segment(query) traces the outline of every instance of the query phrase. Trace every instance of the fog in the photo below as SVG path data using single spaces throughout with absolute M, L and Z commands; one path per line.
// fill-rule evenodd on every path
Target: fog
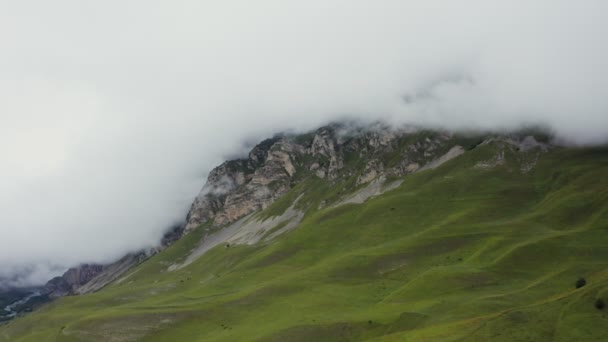
M 64 1 L 0 1 L 0 280 L 0 285 L 36 285 L 80 262 L 110 262 L 128 251 L 155 245 L 169 226 L 182 220 L 210 169 L 229 156 L 245 153 L 247 144 L 285 130 L 305 131 L 344 118 L 453 129 L 511 129 L 530 124 L 548 125 L 561 138 L 575 144 L 598 144 L 608 139 L 608 2 L 600 0 L 474 1 L 403 0 L 213 1 Z

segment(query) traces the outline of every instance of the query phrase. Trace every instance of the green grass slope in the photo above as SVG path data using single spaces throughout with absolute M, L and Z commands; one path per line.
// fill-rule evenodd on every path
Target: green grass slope
M 169 272 L 167 266 L 182 261 L 202 236 L 202 227 L 130 272 L 128 276 L 94 294 L 62 298 L 32 313 L 0 326 L 0 341 L 443 341 L 608 341 L 608 309 L 596 309 L 595 302 L 603 298 L 608 304 L 608 151 L 604 149 L 555 149 L 541 156 L 536 166 L 528 173 L 521 172 L 520 155 L 506 153 L 506 164 L 487 169 L 474 168 L 479 161 L 491 159 L 496 152 L 494 146 L 480 146 L 438 168 L 407 176 L 400 187 L 362 204 L 316 210 L 318 203 L 337 194 L 333 188 L 308 179 L 284 198 L 293 199 L 303 191 L 302 203 L 310 203 L 308 212 L 300 227 L 266 244 L 247 246 L 218 246 L 185 268 Z M 275 215 L 289 205 L 280 201 L 268 212 Z M 576 289 L 574 284 L 581 276 L 587 280 L 586 286 Z

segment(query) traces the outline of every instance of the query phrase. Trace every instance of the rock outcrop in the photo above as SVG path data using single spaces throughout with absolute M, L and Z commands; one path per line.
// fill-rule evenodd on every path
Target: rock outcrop
M 61 276 L 52 279 L 43 287 L 42 292 L 52 298 L 62 297 L 67 295 L 74 294 L 77 289 L 90 281 L 103 271 L 104 267 L 103 265 L 89 264 L 84 264 L 77 267 L 71 268 Z
M 246 159 L 228 161 L 211 171 L 205 185 L 195 200 L 187 217 L 186 233 L 202 224 L 209 224 L 209 227 L 220 227 L 233 223 L 249 214 L 264 209 L 292 188 L 300 180 L 308 176 L 318 177 L 331 183 L 357 174 L 356 185 L 364 185 L 387 176 L 401 176 L 418 171 L 420 167 L 449 151 L 451 135 L 444 133 L 425 133 L 422 139 L 415 138 L 419 132 L 408 130 L 398 130 L 378 125 L 371 128 L 364 128 L 337 124 L 321 128 L 310 134 L 289 136 L 285 135 L 264 141 L 253 149 Z
M 140 251 L 127 254 L 115 262 L 107 264 L 84 264 L 68 269 L 62 276 L 56 277 L 47 282 L 42 288 L 40 292 L 52 298 L 56 298 L 71 295 L 77 295 L 89 293 L 97 291 L 124 275 L 129 270 L 138 265 L 150 257 L 160 252 L 175 242 L 183 235 L 184 229 L 184 224 L 174 226 L 167 231 L 164 235 L 159 246 L 155 248 Z
M 255 211 L 263 209 L 291 188 L 291 178 L 296 174 L 296 166 L 298 158 L 306 152 L 304 147 L 295 143 L 289 138 L 284 137 L 266 140 L 251 151 L 247 159 L 228 161 L 210 172 L 207 182 L 195 200 L 187 217 L 186 231 L 189 231 L 201 224 L 211 222 L 216 226 L 224 225 L 235 221 Z
M 551 145 L 538 142 L 533 136 L 520 134 L 503 135 L 499 134 L 480 134 L 476 138 L 456 139 L 452 133 L 414 130 L 410 128 L 396 129 L 378 124 L 366 128 L 344 124 L 334 124 L 305 135 L 285 135 L 266 140 L 254 147 L 246 159 L 228 161 L 211 171 L 206 184 L 195 200 L 188 215 L 185 233 L 202 224 L 209 224 L 210 228 L 225 226 L 235 222 L 245 216 L 265 208 L 292 188 L 301 179 L 312 176 L 334 183 L 356 175 L 355 186 L 362 186 L 387 177 L 397 177 L 434 168 L 464 153 L 467 147 L 458 145 L 464 140 L 486 139 L 479 141 L 476 145 L 497 141 L 504 145 L 508 145 L 519 152 L 539 153 L 547 150 Z M 538 157 L 524 163 L 524 157 L 520 157 L 522 164 L 522 172 L 531 170 Z M 504 152 L 499 162 L 492 164 L 500 165 L 504 159 Z
M 135 253 L 130 253 L 113 263 L 103 266 L 103 270 L 87 282 L 73 289 L 70 294 L 77 295 L 89 293 L 97 291 L 114 281 L 126 275 L 129 270 L 138 265 L 153 255 L 159 252 L 161 250 L 150 250 L 146 251 L 142 251 Z

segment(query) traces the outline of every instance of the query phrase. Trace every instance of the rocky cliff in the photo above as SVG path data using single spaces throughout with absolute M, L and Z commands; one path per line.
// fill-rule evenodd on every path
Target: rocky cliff
M 61 276 L 51 279 L 43 288 L 41 292 L 48 295 L 52 298 L 55 298 L 67 295 L 72 294 L 80 287 L 90 281 L 103 271 L 104 267 L 103 265 L 89 264 L 84 264 L 77 267 L 71 268 Z
M 210 172 L 207 182 L 195 200 L 188 214 L 185 231 L 188 232 L 202 224 L 208 224 L 210 228 L 221 227 L 234 222 L 251 213 L 264 209 L 306 177 L 316 177 L 332 184 L 355 176 L 354 188 L 381 179 L 398 177 L 436 166 L 463 153 L 467 149 L 489 139 L 493 139 L 515 149 L 525 137 L 512 135 L 508 136 L 456 135 L 446 132 L 435 132 L 410 129 L 395 129 L 379 124 L 372 127 L 360 127 L 342 124 L 336 124 L 321 128 L 311 133 L 299 135 L 283 135 L 265 141 L 256 146 L 245 159 L 227 161 Z M 533 147 L 535 141 L 532 137 L 526 144 Z
M 70 295 L 75 295 L 84 294 L 97 291 L 120 277 L 130 269 L 166 248 L 183 236 L 184 229 L 184 225 L 177 225 L 170 228 L 164 235 L 159 245 L 155 248 L 129 253 L 113 263 L 101 265 L 99 264 L 84 264 L 68 269 L 62 276 L 56 277 L 47 282 L 42 288 L 40 292 L 45 295 L 54 298 Z

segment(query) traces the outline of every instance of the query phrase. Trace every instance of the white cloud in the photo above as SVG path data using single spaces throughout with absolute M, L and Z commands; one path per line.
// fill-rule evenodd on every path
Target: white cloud
M 512 128 L 524 123 L 549 124 L 562 136 L 580 143 L 604 142 L 608 136 L 608 51 L 604 38 L 608 30 L 608 3 L 599 0 L 567 1 L 555 0 L 521 1 L 365 1 L 361 0 L 259 1 L 55 1 L 26 0 L 0 3 L 0 235 L 0 277 L 14 275 L 16 269 L 30 265 L 70 265 L 83 261 L 109 261 L 128 250 L 155 244 L 166 227 L 183 218 L 190 202 L 202 186 L 204 174 L 227 155 L 240 151 L 244 140 L 258 139 L 284 129 L 308 129 L 345 115 L 371 120 L 379 119 L 453 128 Z M 39 267 L 29 280 L 45 278 Z

